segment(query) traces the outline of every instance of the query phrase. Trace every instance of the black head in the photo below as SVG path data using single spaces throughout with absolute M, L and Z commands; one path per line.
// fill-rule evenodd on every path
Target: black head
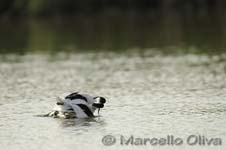
M 95 99 L 99 99 L 99 103 L 103 104 L 106 103 L 106 99 L 103 97 L 97 96 L 99 97 L 95 97 Z
M 105 102 L 106 104 L 106 99 L 104 97 L 100 97 L 100 103 L 104 104 Z
M 97 96 L 99 97 L 95 97 L 96 100 L 97 98 L 97 102 L 92 104 L 94 105 L 93 106 L 97 108 L 103 108 L 104 107 L 104 103 L 106 103 L 106 99 L 103 97 Z

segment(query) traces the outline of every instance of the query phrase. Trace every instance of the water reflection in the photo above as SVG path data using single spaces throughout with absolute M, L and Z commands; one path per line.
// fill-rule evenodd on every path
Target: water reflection
M 71 127 L 75 126 L 78 129 L 80 127 L 98 126 L 104 126 L 105 124 L 104 120 L 102 118 L 96 117 L 94 118 L 78 119 L 59 119 L 62 126 L 63 127 Z
M 226 30 L 225 25 L 226 23 L 224 15 L 218 15 L 218 12 L 213 12 L 209 14 L 201 15 L 190 15 L 180 14 L 171 11 L 167 13 L 161 13 L 153 15 L 149 14 L 135 15 L 124 15 L 108 16 L 104 15 L 86 16 L 80 16 L 68 18 L 25 20 L 5 21 L 0 23 L 0 51 L 3 53 L 21 53 L 35 51 L 49 52 L 53 54 L 58 51 L 66 51 L 70 52 L 79 51 L 87 51 L 91 50 L 100 51 L 105 50 L 118 51 L 122 51 L 134 49 L 146 49 L 155 48 L 170 52 L 174 51 L 179 52 L 207 52 L 211 53 L 222 52 L 225 48 Z
M 30 33 L 29 28 L 29 24 L 25 21 L 19 21 L 11 22 L 6 21 L 8 22 L 0 22 L 0 52 L 3 53 L 10 53 L 23 54 L 26 50 L 27 46 L 29 43 L 29 35 Z

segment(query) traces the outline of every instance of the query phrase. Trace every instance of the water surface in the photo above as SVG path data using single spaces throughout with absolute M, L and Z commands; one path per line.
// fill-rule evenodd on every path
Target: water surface
M 112 52 L 86 53 L 76 53 L 70 54 L 60 53 L 54 56 L 43 54 L 9 55 L 2 55 L 0 66 L 0 113 L 0 144 L 3 149 L 10 150 L 16 149 L 21 150 L 33 149 L 36 150 L 49 150 L 86 149 L 90 148 L 95 149 L 132 149 L 130 148 L 140 149 L 142 146 L 121 146 L 119 142 L 112 146 L 108 147 L 103 145 L 101 141 L 102 137 L 109 134 L 119 137 L 121 135 L 128 136 L 133 135 L 139 137 L 164 137 L 168 135 L 173 135 L 177 137 L 185 137 L 192 134 L 203 135 L 207 137 L 219 137 L 225 140 L 226 138 L 225 126 L 226 122 L 225 116 L 226 112 L 226 79 L 226 55 L 183 54 L 166 55 L 149 50 L 145 52 L 116 53 Z M 50 110 L 55 102 L 55 97 L 67 91 L 81 91 L 101 95 L 107 98 L 107 103 L 105 108 L 100 112 L 101 116 L 93 119 L 76 119 L 68 120 L 43 117 L 35 117 L 35 115 L 46 113 Z M 164 146 L 145 146 L 141 149 L 182 149 L 224 149 L 225 145 L 223 142 L 223 146 L 214 147 L 206 146 L 200 146 L 190 147 L 186 145 L 182 147 Z

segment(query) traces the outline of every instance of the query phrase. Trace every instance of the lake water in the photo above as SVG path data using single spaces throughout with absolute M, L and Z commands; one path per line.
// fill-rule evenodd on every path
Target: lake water
M 106 33 L 95 26 L 84 34 L 86 28 L 80 31 L 82 26 L 75 31 L 68 28 L 62 31 L 58 27 L 63 27 L 62 23 L 54 26 L 57 30 L 45 26 L 45 22 L 37 23 L 31 22 L 27 25 L 21 24 L 21 30 L 14 30 L 18 33 L 14 36 L 12 25 L 2 25 L 1 33 L 5 32 L 6 38 L 5 42 L 1 41 L 0 70 L 0 144 L 1 150 L 73 150 L 92 149 L 96 150 L 103 149 L 209 149 L 225 149 L 226 131 L 226 54 L 224 50 L 224 36 L 208 39 L 204 34 L 198 42 L 196 35 L 203 35 L 191 29 L 192 36 L 179 42 L 173 35 L 177 31 L 165 30 L 159 37 L 157 34 L 151 35 L 154 29 L 138 31 L 133 31 L 144 24 L 138 24 L 136 28 L 132 25 L 118 28 L 110 27 L 110 23 L 104 25 Z M 63 93 L 77 91 L 100 95 L 106 97 L 107 101 L 105 108 L 100 111 L 100 116 L 92 119 L 57 119 L 46 117 L 39 117 L 35 115 L 44 114 L 50 111 L 55 103 L 55 98 Z M 165 138 L 169 136 L 183 139 L 182 145 L 167 145 L 163 146 L 122 144 L 120 139 L 128 140 L 131 135 L 135 138 Z M 218 138 L 222 140 L 222 144 L 215 147 L 211 141 L 210 146 L 206 143 L 196 144 L 187 143 L 187 138 L 191 135 L 202 136 L 206 142 Z M 111 146 L 107 146 L 102 143 L 113 139 L 101 139 L 107 135 L 112 135 L 117 140 Z M 188 36 L 183 29 L 178 37 Z M 158 40 L 165 35 L 170 36 L 162 42 Z M 214 28 L 212 33 L 216 34 L 218 29 Z M 195 36 L 195 40 L 188 40 Z M 72 37 L 73 33 L 78 36 Z M 3 33 L 0 38 L 4 39 Z M 137 37 L 138 33 L 143 36 Z M 205 29 L 199 31 L 204 33 Z M 91 24 L 95 22 L 89 20 Z M 128 29 L 122 33 L 123 29 Z M 214 35 L 207 32 L 206 34 Z M 159 31 L 163 28 L 159 27 Z

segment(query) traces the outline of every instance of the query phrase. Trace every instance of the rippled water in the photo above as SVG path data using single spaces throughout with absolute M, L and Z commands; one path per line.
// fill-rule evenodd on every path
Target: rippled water
M 110 52 L 88 53 L 78 53 L 70 54 L 60 53 L 54 56 L 46 54 L 28 54 L 20 56 L 7 54 L 1 55 L 0 72 L 0 143 L 1 149 L 8 150 L 53 150 L 108 149 L 219 149 L 225 149 L 226 131 L 225 132 L 226 122 L 226 55 L 184 54 L 173 54 L 167 55 L 150 51 L 144 52 L 116 53 Z M 73 91 L 78 91 L 101 95 L 107 98 L 107 103 L 105 108 L 100 112 L 101 116 L 93 119 L 57 119 L 45 117 L 36 117 L 35 115 L 47 113 L 52 107 L 55 102 L 55 97 L 64 93 Z M 184 138 L 192 134 L 199 135 L 203 135 L 208 138 L 213 138 L 217 137 L 222 138 L 223 142 L 222 146 L 188 146 L 186 143 L 181 146 L 124 146 L 120 145 L 119 138 L 121 134 L 128 138 L 131 135 L 142 138 L 155 137 L 159 138 L 171 135 Z M 109 146 L 102 145 L 102 137 L 109 134 L 115 136 L 117 140 L 115 145 Z

